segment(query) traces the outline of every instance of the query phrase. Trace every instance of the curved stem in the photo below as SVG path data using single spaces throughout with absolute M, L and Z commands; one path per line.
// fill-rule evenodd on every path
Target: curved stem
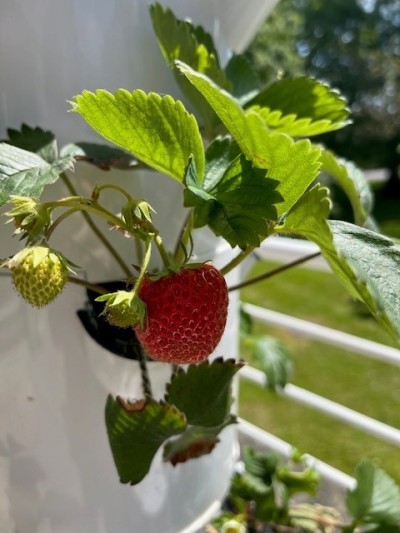
M 99 285 L 90 283 L 83 279 L 75 277 L 69 276 L 68 281 L 77 285 L 83 286 L 99 294 L 107 294 L 109 291 L 103 287 Z
M 182 245 L 184 248 L 189 241 L 191 233 L 193 229 L 193 211 L 191 210 L 188 214 L 183 225 L 180 233 L 177 240 L 175 248 L 173 258 L 174 256 L 174 262 L 178 263 L 186 257 L 181 258 L 184 254 L 182 249 Z
M 241 289 L 248 286 L 259 282 L 274 276 L 278 274 L 296 266 L 312 259 L 321 255 L 320 251 L 309 255 L 308 255 L 286 264 L 276 268 L 265 273 L 250 279 L 233 286 L 228 289 L 231 292 L 235 290 Z
M 141 268 L 137 279 L 136 280 L 132 290 L 133 294 L 134 293 L 138 290 L 143 279 L 146 273 L 148 265 L 150 260 L 151 254 L 151 248 L 152 242 L 154 238 L 154 235 L 150 235 L 148 239 L 146 245 L 146 251 L 143 260 L 141 264 Z
M 170 268 L 171 262 L 169 255 L 164 246 L 161 236 L 157 233 L 155 236 L 155 243 L 156 245 L 164 265 L 168 270 L 169 266 Z
M 96 191 L 99 193 L 103 190 L 107 189 L 111 189 L 119 192 L 125 196 L 129 201 L 132 200 L 132 196 L 124 189 L 121 187 L 115 184 L 104 184 L 104 185 L 96 187 Z
M 93 232 L 106 248 L 118 264 L 125 275 L 129 277 L 131 273 L 130 269 L 117 251 L 110 242 L 99 229 L 89 215 L 89 214 L 84 211 L 81 211 L 82 215 L 89 226 Z M 77 192 L 66 174 L 62 172 L 61 177 L 65 185 L 68 190 L 73 196 L 78 197 Z M 56 228 L 50 228 L 51 232 Z
M 225 275 L 235 268 L 237 266 L 254 251 L 255 247 L 253 246 L 249 246 L 244 250 L 242 251 L 226 265 L 222 268 L 220 269 L 221 275 Z

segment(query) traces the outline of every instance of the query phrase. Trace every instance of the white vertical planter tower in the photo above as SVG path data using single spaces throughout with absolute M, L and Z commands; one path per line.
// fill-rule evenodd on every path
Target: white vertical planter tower
M 103 414 L 106 395 L 111 393 L 133 398 L 141 396 L 137 363 L 111 354 L 96 344 L 84 331 L 76 315 L 84 302 L 84 290 L 72 285 L 49 307 L 39 311 L 33 310 L 15 295 L 8 277 L 0 275 L 0 533 L 167 533 L 194 532 L 210 518 L 225 495 L 236 456 L 235 428 L 224 429 L 221 441 L 212 454 L 175 468 L 156 457 L 148 477 L 135 488 L 119 484 L 107 440 Z M 125 88 L 179 94 L 172 76 L 166 67 L 157 46 L 148 14 L 149 2 L 141 0 L 38 0 L 32 5 L 21 0 L 2 0 L 0 23 L 0 137 L 7 127 L 20 128 L 22 122 L 54 131 L 60 144 L 81 140 L 99 140 L 77 115 L 67 113 L 69 99 L 84 90 Z M 189 17 L 212 33 L 223 58 L 227 58 L 231 49 L 240 50 L 250 39 L 277 0 L 248 0 L 245 5 L 239 0 L 172 0 L 165 3 L 180 17 Z M 94 184 L 119 180 L 138 196 L 144 196 L 157 209 L 160 228 L 168 226 L 167 245 L 172 244 L 182 221 L 181 190 L 173 181 L 154 174 L 103 173 L 83 164 L 76 174 L 76 183 L 89 194 Z M 55 236 L 54 246 L 59 242 L 68 257 L 90 273 L 91 281 L 118 279 L 122 273 L 78 216 Z M 232 298 L 227 331 L 215 354 L 235 358 L 237 349 L 237 301 Z M 218 241 L 205 232 L 196 251 L 202 258 L 214 258 L 217 266 L 225 264 L 231 252 L 218 248 Z M 0 258 L 12 253 L 21 246 L 9 236 L 10 226 L 0 226 Z M 169 371 L 167 365 L 150 364 L 154 387 L 160 397 Z M 117 235 L 117 246 L 128 262 L 132 262 L 130 242 Z M 55 197 L 66 193 L 57 185 L 49 188 L 48 195 Z

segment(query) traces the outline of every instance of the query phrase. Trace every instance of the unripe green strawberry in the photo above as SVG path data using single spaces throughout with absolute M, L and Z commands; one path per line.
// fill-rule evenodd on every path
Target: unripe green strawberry
M 113 293 L 109 293 L 96 298 L 96 301 L 105 301 L 106 303 L 104 311 L 110 324 L 118 327 L 125 328 L 139 324 L 142 324 L 145 314 L 145 305 L 134 293 L 122 290 Z
M 209 264 L 186 266 L 176 273 L 169 274 L 158 279 L 145 278 L 139 290 L 139 297 L 146 305 L 146 318 L 142 327 L 136 326 L 135 331 L 147 354 L 153 359 L 174 364 L 180 364 L 199 363 L 207 359 L 219 343 L 226 325 L 228 302 L 228 292 L 225 280 L 221 273 L 216 268 Z
M 46 246 L 32 246 L 23 250 L 15 255 L 8 263 L 9 268 L 11 269 L 13 282 L 15 287 L 18 292 L 27 302 L 36 307 L 42 307 L 54 300 L 63 289 L 68 279 L 69 271 L 68 261 L 61 254 Z

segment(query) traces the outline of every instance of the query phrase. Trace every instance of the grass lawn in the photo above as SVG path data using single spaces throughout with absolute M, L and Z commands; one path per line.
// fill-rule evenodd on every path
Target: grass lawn
M 400 368 L 377 361 L 317 342 L 302 339 L 284 330 L 260 324 L 255 324 L 255 331 L 260 334 L 268 334 L 282 339 L 290 350 L 294 360 L 295 370 L 292 383 L 345 405 L 388 424 L 400 428 Z M 300 449 L 350 474 L 362 458 L 372 459 L 389 473 L 400 483 L 400 449 L 353 429 L 330 418 L 242 380 L 240 391 L 240 416 L 269 431 Z M 393 340 L 365 311 L 360 305 L 354 303 L 333 275 L 298 267 L 268 280 L 251 286 L 240 291 L 242 300 L 382 343 L 394 346 Z M 273 263 L 258 262 L 248 276 L 260 274 L 278 265 Z

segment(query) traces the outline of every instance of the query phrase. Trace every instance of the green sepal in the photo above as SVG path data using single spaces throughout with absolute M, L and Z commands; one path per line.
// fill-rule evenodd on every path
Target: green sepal
M 223 423 L 215 427 L 189 426 L 182 435 L 170 441 L 165 445 L 163 455 L 164 461 L 169 462 L 174 466 L 179 463 L 211 453 L 220 440 L 218 437 L 222 430 L 229 425 L 237 423 L 236 416 L 229 415 Z
M 5 216 L 9 217 L 9 222 L 14 222 L 16 229 L 14 233 L 16 235 L 21 234 L 21 239 L 27 239 L 27 244 L 33 244 L 43 237 L 51 223 L 51 208 L 46 207 L 35 199 L 29 197 L 14 195 L 10 195 L 9 202 L 13 208 L 6 212 Z
M 154 457 L 157 451 L 166 440 L 181 433 L 186 427 L 185 415 L 172 405 L 149 398 L 135 402 L 129 402 L 119 397 L 113 398 L 110 394 L 107 399 L 105 410 L 105 417 L 108 436 L 113 457 L 121 483 L 137 484 L 144 478 L 149 471 Z
M 167 388 L 166 401 L 176 406 L 180 411 L 184 412 L 187 419 L 187 423 L 194 426 L 200 426 L 211 428 L 218 426 L 224 423 L 229 415 L 232 402 L 231 391 L 232 380 L 235 374 L 242 368 L 243 364 L 232 359 L 226 360 L 219 358 L 211 362 L 205 362 L 198 365 L 190 365 L 185 371 L 181 368 L 173 377 Z
M 96 298 L 96 301 L 106 303 L 103 312 L 107 317 L 110 323 L 118 327 L 143 327 L 146 316 L 146 304 L 140 299 L 138 295 L 131 291 L 120 290 L 115 292 L 102 295 Z

